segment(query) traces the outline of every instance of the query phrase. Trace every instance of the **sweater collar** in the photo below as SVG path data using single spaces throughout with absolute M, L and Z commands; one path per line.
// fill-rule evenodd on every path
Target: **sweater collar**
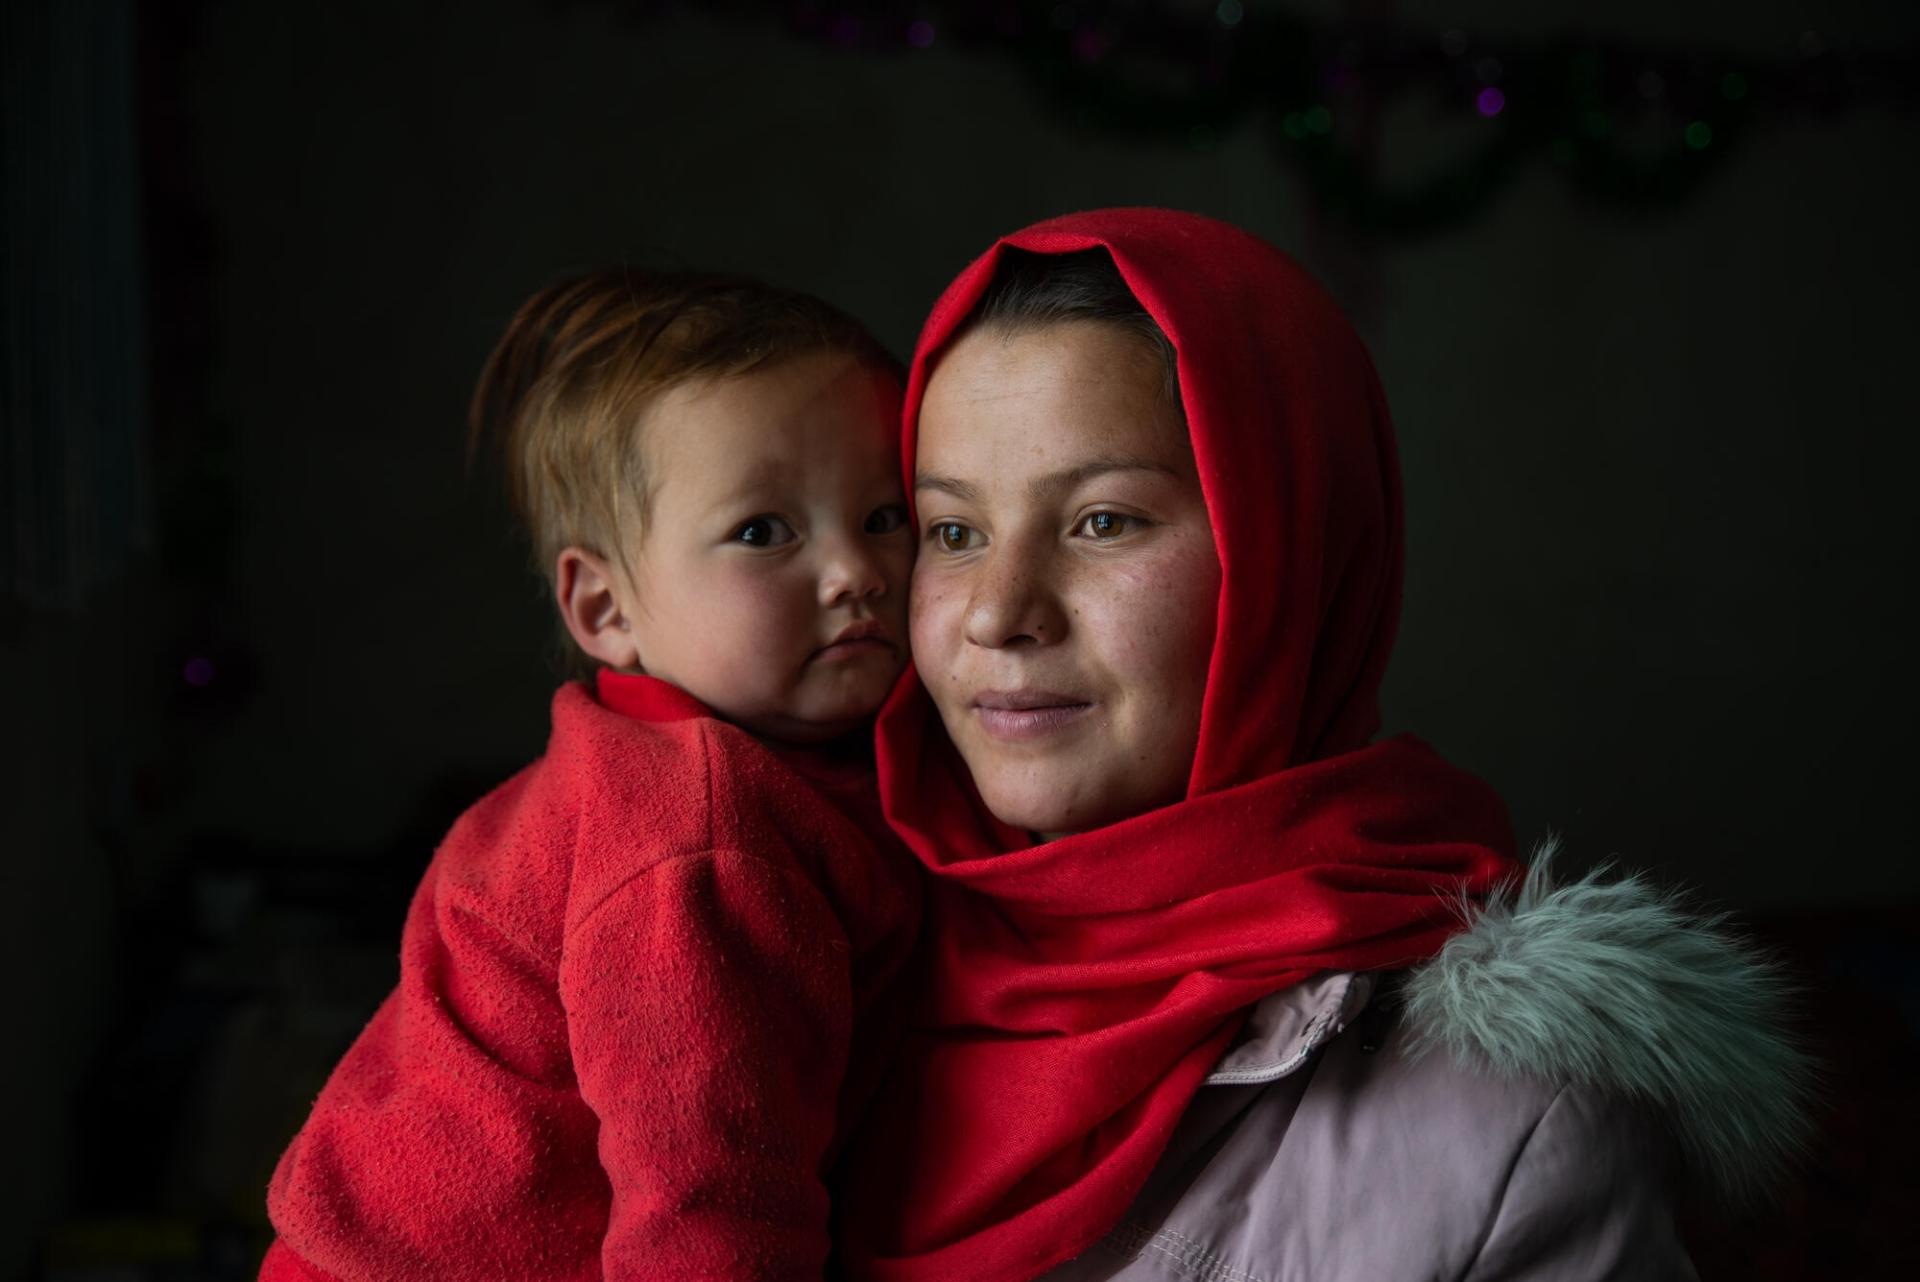
M 764 748 L 814 785 L 837 793 L 853 792 L 863 800 L 873 791 L 874 772 L 871 737 L 864 730 L 835 741 L 806 745 L 788 745 L 759 740 Z M 713 710 L 685 690 L 650 675 L 601 668 L 594 679 L 597 702 L 610 711 L 645 723 L 668 723 L 717 718 Z M 876 796 L 872 801 L 874 832 L 883 829 Z
M 598 701 L 611 711 L 645 722 L 671 722 L 710 717 L 714 714 L 697 699 L 683 690 L 664 681 L 644 674 L 621 672 L 602 667 L 596 675 L 595 690 Z

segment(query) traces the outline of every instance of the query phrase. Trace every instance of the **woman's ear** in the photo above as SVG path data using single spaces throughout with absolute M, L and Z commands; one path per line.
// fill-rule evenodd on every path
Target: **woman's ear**
M 599 662 L 620 671 L 640 671 L 638 644 L 629 619 L 630 602 L 626 579 L 602 556 L 577 546 L 567 546 L 557 556 L 553 581 L 556 603 L 569 634 L 582 651 Z

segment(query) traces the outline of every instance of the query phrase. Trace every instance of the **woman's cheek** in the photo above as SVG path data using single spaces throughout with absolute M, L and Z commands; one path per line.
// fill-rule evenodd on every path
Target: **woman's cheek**
M 1086 614 L 1078 621 L 1082 628 L 1104 638 L 1102 645 L 1115 672 L 1141 700 L 1140 706 L 1158 709 L 1157 717 L 1172 717 L 1161 729 L 1185 739 L 1185 720 L 1196 716 L 1204 691 L 1217 621 L 1219 569 L 1210 544 L 1183 543 L 1168 545 L 1161 554 L 1126 566 L 1104 585 L 1104 592 L 1084 598 Z
M 923 557 L 915 566 L 911 580 L 908 615 L 909 644 L 916 664 L 922 671 L 923 680 L 927 679 L 950 652 L 959 628 L 959 620 L 955 617 L 956 603 L 960 598 L 960 588 Z
M 1157 556 L 1115 564 L 1096 592 L 1083 593 L 1079 611 L 1085 621 L 1099 620 L 1130 641 L 1130 651 L 1189 654 L 1197 650 L 1210 652 L 1217 608 L 1219 569 L 1208 547 L 1202 556 L 1185 543 L 1166 546 Z

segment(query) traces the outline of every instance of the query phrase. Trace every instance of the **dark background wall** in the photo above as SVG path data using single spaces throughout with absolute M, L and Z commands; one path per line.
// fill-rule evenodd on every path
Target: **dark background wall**
M 1523 144 L 1457 217 L 1418 236 L 1369 229 L 1289 147 L 1281 113 L 1252 106 L 1189 126 L 1130 120 L 1007 42 L 935 27 L 925 49 L 873 14 L 856 33 L 831 5 L 290 3 L 22 6 L 10 22 L 8 124 L 10 203 L 9 589 L 0 619 L 0 694 L 18 760 L 6 774 L 6 969 L 15 979 L 18 1141 L 5 1149 L 0 1276 L 239 1277 L 258 1241 L 260 1184 L 329 1064 L 388 982 L 403 898 L 449 818 L 540 747 L 553 675 L 546 608 L 486 479 L 464 473 L 461 416 L 478 365 L 517 300 L 563 271 L 620 260 L 727 266 L 814 290 L 849 307 L 903 353 L 938 287 L 997 233 L 1063 210 L 1121 203 L 1173 204 L 1237 221 L 1303 259 L 1346 305 L 1373 349 L 1399 423 L 1410 518 L 1407 611 L 1386 709 L 1504 791 L 1524 841 L 1560 830 L 1579 861 L 1615 855 L 1797 939 L 1883 938 L 1920 894 L 1905 814 L 1912 797 L 1915 416 L 1902 378 L 1914 349 L 1920 197 L 1911 102 L 1882 91 L 1809 95 L 1806 72 L 1913 50 L 1920 8 L 1794 0 L 1504 4 L 1247 2 L 1235 40 L 1292 21 L 1332 63 L 1351 33 L 1385 32 L 1522 67 L 1563 46 L 1685 69 L 1691 59 L 1755 69 L 1753 117 L 1721 136 L 1683 200 L 1594 183 L 1545 137 Z M 1516 85 L 1504 122 L 1419 93 L 1394 99 L 1369 126 L 1368 163 L 1390 182 L 1445 171 L 1528 108 Z M 990 6 L 1124 39 L 1154 22 L 1221 22 L 1229 5 Z M 77 540 L 25 518 L 74 511 L 78 493 L 127 515 L 72 565 L 52 554 Z M 1626 110 L 1607 99 L 1651 155 L 1672 151 L 1679 122 L 1655 95 Z M 1902 976 L 1884 999 L 1912 1022 L 1911 954 L 1890 942 L 1841 966 Z M 24 352 L 80 389 L 117 379 L 139 397 L 25 396 Z M 51 355 L 20 334 L 71 338 Z

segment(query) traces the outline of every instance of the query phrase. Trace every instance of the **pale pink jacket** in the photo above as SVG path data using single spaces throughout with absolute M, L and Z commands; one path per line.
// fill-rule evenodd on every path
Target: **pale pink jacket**
M 1509 900 L 1484 909 L 1436 961 L 1396 977 L 1327 973 L 1264 1001 L 1196 1097 L 1148 1184 L 1118 1226 L 1089 1251 L 1044 1276 L 1050 1282 L 1673 1282 L 1696 1277 L 1675 1227 L 1674 1194 L 1688 1180 L 1737 1201 L 1757 1197 L 1805 1137 L 1805 1061 L 1773 1025 L 1779 986 L 1770 967 L 1713 920 L 1699 920 L 1641 882 L 1588 879 L 1553 889 L 1539 872 Z

